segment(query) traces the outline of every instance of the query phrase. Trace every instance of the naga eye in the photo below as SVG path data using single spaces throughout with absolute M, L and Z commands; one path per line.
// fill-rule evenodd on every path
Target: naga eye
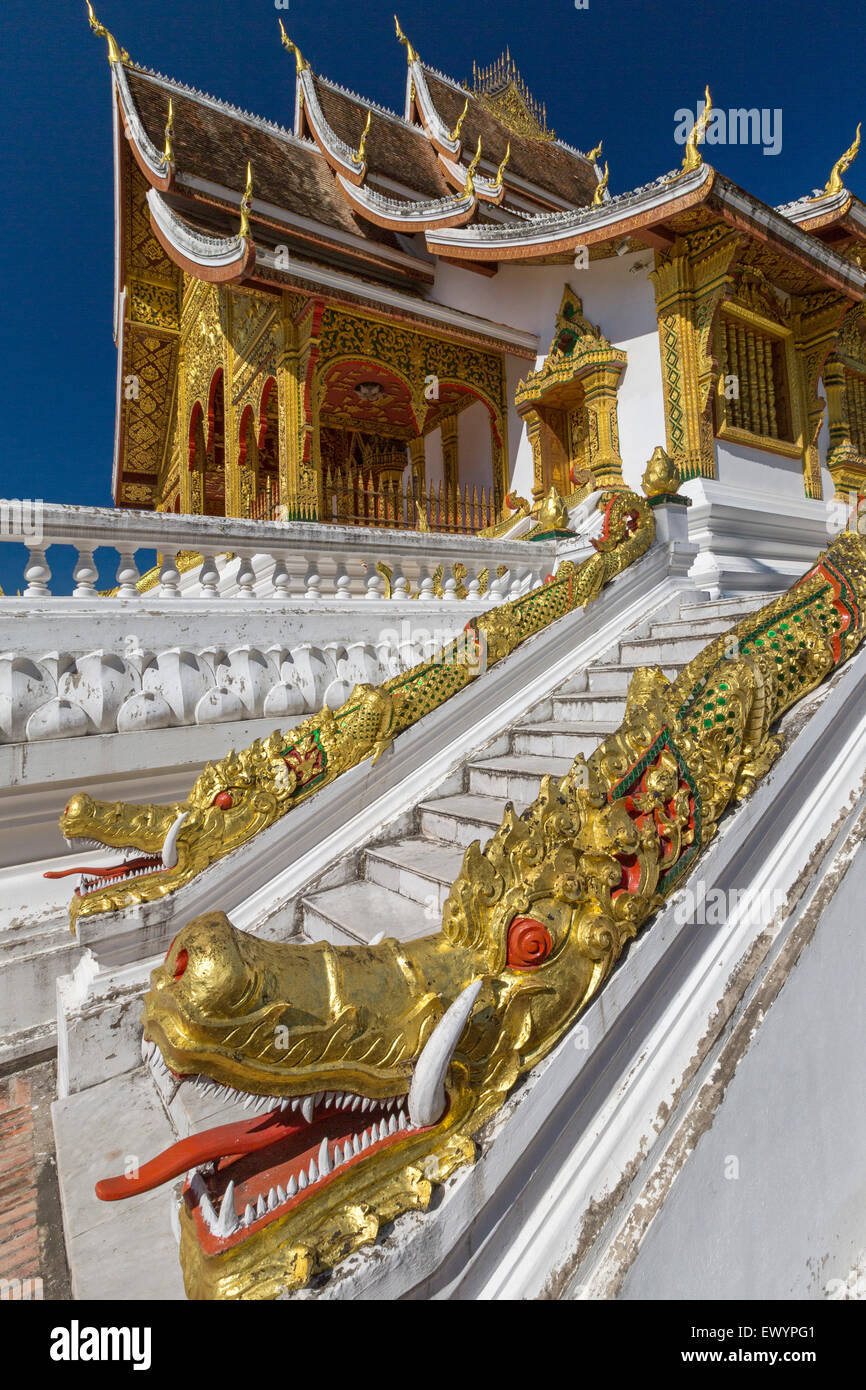
M 212 800 L 212 806 L 217 807 L 225 811 L 231 808 L 234 804 L 233 795 L 229 792 L 224 790 L 217 793 Z
M 552 939 L 548 930 L 539 920 L 529 917 L 518 917 L 512 922 L 508 935 L 508 964 L 511 968 L 519 970 L 533 969 L 544 962 L 552 951 Z
M 178 953 L 175 964 L 174 977 L 175 980 L 179 979 L 184 973 L 187 967 L 188 961 L 188 953 L 186 949 L 181 949 Z

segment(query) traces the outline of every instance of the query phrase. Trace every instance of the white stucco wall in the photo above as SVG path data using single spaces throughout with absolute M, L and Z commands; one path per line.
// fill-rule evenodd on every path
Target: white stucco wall
M 491 433 L 489 412 L 482 402 L 476 401 L 458 416 L 459 478 L 461 489 L 466 485 L 491 492 L 493 487 Z

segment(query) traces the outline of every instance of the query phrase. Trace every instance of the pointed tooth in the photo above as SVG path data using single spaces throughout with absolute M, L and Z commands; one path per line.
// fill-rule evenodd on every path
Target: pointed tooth
M 335 1168 L 340 1166 L 343 1164 L 344 1160 L 343 1150 L 339 1144 L 334 1146 L 333 1157 L 333 1165 Z
M 362 1113 L 368 1112 L 372 1103 L 370 1099 L 364 1096 L 361 1103 L 361 1109 Z
M 263 1195 L 259 1194 L 256 1207 L 256 1216 L 259 1218 L 267 1213 L 267 1207 Z
M 312 1121 L 315 1107 L 315 1096 L 305 1096 L 301 1103 L 301 1111 L 305 1120 L 309 1125 Z
M 328 1146 L 328 1140 L 326 1136 L 321 1143 L 318 1155 L 318 1166 L 319 1174 L 323 1176 L 331 1172 L 332 1168 Z
M 336 1107 L 341 1108 L 344 1102 L 345 1097 L 343 1092 L 336 1092 L 334 1098 L 334 1103 Z
M 378 1137 L 380 1141 L 386 1138 L 388 1134 L 388 1129 L 386 1121 L 384 1119 L 380 1121 L 378 1129 Z
M 401 1107 L 397 1116 L 399 1127 L 404 1130 L 408 1124 L 408 1119 L 403 1109 Z
M 357 1135 L 352 1135 L 351 1142 L 353 1155 L 356 1156 L 361 1152 L 361 1146 Z
M 288 1199 L 288 1195 L 286 1191 L 282 1186 L 278 1184 L 277 1191 L 278 1200 L 280 1204 L 284 1204 Z
M 293 1198 L 297 1193 L 299 1189 L 299 1184 L 295 1177 L 291 1176 L 288 1183 L 287 1194 L 288 1198 Z
M 256 1213 L 251 1203 L 247 1203 L 244 1214 L 244 1225 L 248 1226 L 254 1222 L 256 1218 Z
M 318 1181 L 319 1174 L 315 1158 L 310 1161 L 308 1172 L 309 1180 L 312 1184 Z
M 315 1107 L 318 1107 L 321 1103 L 326 1093 L 322 1092 L 315 1093 L 314 1102 Z
M 303 1191 L 308 1186 L 308 1181 L 306 1173 L 302 1170 L 301 1170 L 298 1176 L 297 1183 L 297 1187 L 299 1191 Z
M 360 1144 L 362 1151 L 368 1148 L 370 1144 L 370 1137 L 368 1131 L 365 1130 L 361 1135 Z
M 353 1112 L 358 1110 L 362 1103 L 362 1098 L 358 1095 L 354 1096 L 351 1108 Z
M 238 1228 L 239 1224 L 234 1204 L 234 1182 L 230 1180 L 223 1197 L 221 1205 L 215 1233 L 219 1236 L 226 1237 L 232 1235 Z
M 278 1205 L 280 1200 L 275 1187 L 271 1187 L 269 1191 L 267 1204 L 269 1212 L 275 1210 Z
M 335 1093 L 333 1092 L 327 1092 L 324 1097 L 324 1106 L 329 1107 L 334 1103 Z
M 396 1133 L 399 1127 L 396 1115 L 392 1113 L 389 1118 L 388 1123 L 388 1133 L 392 1134 Z

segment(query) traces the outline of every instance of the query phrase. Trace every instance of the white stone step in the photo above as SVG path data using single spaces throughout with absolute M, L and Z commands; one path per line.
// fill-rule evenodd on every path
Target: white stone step
M 512 801 L 518 810 L 525 809 L 537 796 L 541 780 L 547 773 L 560 780 L 570 769 L 573 760 L 568 758 L 546 757 L 537 757 L 530 755 L 512 755 L 476 762 L 469 765 L 468 789 L 470 793 L 502 798 Z
M 416 837 L 372 848 L 365 854 L 365 874 L 366 880 L 427 906 L 433 898 L 441 909 L 452 883 L 460 871 L 464 852 L 463 847 L 442 841 Z
M 780 596 L 783 591 L 708 601 L 694 604 L 683 604 L 681 608 L 681 619 L 701 621 L 707 618 L 726 616 L 730 617 L 732 622 L 764 606 Z
M 702 637 L 704 641 L 708 641 L 717 634 L 729 630 L 738 620 L 730 616 L 719 617 L 707 617 L 700 619 L 682 619 L 654 624 L 649 634 L 650 639 L 661 639 L 681 637 Z
M 522 724 L 515 728 L 513 734 L 513 750 L 515 754 L 531 754 L 549 758 L 562 758 L 571 761 L 581 752 L 587 757 L 593 752 L 607 732 L 611 732 L 617 728 L 620 721 L 614 721 L 607 730 L 599 726 L 570 727 L 560 723 L 549 722 L 536 725 Z
M 702 636 L 659 639 L 644 639 L 622 642 L 621 647 L 621 664 L 634 663 L 638 665 L 667 665 L 673 662 L 687 663 L 700 653 L 707 644 L 708 639 Z
M 553 722 L 562 722 L 566 724 L 597 724 L 606 727 L 619 725 L 625 712 L 625 700 L 614 694 L 601 694 L 592 692 L 584 696 L 568 695 L 555 697 L 553 701 Z M 527 719 L 527 723 L 536 721 Z
M 303 928 L 306 935 L 314 940 L 327 940 L 337 945 L 365 943 L 379 934 L 405 941 L 436 931 L 439 924 L 438 910 L 428 915 L 424 905 L 372 882 L 354 881 L 348 884 L 317 893 L 302 900 Z
M 635 673 L 638 668 L 637 664 L 587 668 L 587 691 L 593 695 L 617 694 L 624 696 Z M 663 667 L 664 674 L 672 681 L 676 678 L 685 663 L 669 663 Z
M 423 835 L 444 840 L 465 847 L 478 838 L 483 845 L 489 840 L 501 823 L 507 798 L 482 796 L 472 793 L 461 793 L 423 803 L 420 807 L 420 824 Z

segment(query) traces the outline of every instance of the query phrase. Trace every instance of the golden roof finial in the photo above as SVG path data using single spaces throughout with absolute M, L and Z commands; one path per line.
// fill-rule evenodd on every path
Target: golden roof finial
M 469 108 L 469 98 L 467 97 L 464 106 L 455 126 L 451 132 L 449 137 L 451 141 L 455 141 L 459 140 L 462 127 Z
M 859 151 L 861 140 L 861 123 L 858 124 L 854 141 L 833 166 L 822 196 L 832 195 L 840 192 L 844 189 L 843 176 Z
M 279 24 L 281 35 L 281 40 L 283 45 L 287 51 L 294 53 L 296 62 L 296 71 L 298 75 L 304 70 L 309 68 L 309 64 L 303 57 L 298 47 L 287 35 L 282 19 L 279 19 Z
M 165 142 L 163 154 L 164 160 L 168 163 L 174 162 L 174 157 L 172 141 L 174 132 L 173 121 L 173 101 L 170 96 L 169 101 L 167 120 L 165 128 Z
M 366 141 L 370 128 L 373 110 L 369 109 L 367 119 L 360 140 L 359 146 L 357 152 L 352 155 L 352 162 L 359 166 L 364 164 L 366 156 L 365 152 L 366 148 Z
M 690 172 L 700 167 L 703 162 L 698 146 L 704 138 L 709 122 L 712 106 L 709 88 L 708 85 L 705 89 L 705 106 L 692 129 L 686 141 L 686 151 L 682 164 L 681 172 Z
M 249 217 L 252 205 L 252 176 L 251 163 L 248 161 L 246 187 L 240 204 L 241 218 L 239 232 L 241 238 L 250 238 L 250 232 Z
M 606 161 L 603 175 L 595 188 L 591 202 L 591 207 L 596 207 L 602 205 L 604 198 L 603 196 L 608 187 L 609 175 L 609 167 Z
M 498 188 L 502 187 L 504 172 L 509 162 L 511 155 L 511 143 L 509 139 L 506 152 L 504 157 L 498 168 L 496 178 L 494 182 L 494 187 Z
M 396 30 L 396 35 L 400 43 L 405 44 L 407 52 L 407 64 L 420 61 L 418 54 L 402 30 L 398 18 L 395 13 L 394 17 Z
M 472 196 L 475 192 L 474 177 L 480 162 L 482 150 L 482 140 L 480 135 L 475 154 L 470 164 L 467 169 L 465 182 L 463 196 Z
M 588 161 L 592 163 L 597 163 L 602 151 L 603 141 L 599 141 L 598 145 L 587 154 Z
M 90 0 L 86 0 L 90 27 L 96 35 L 106 39 L 108 48 L 108 58 L 110 63 L 129 61 L 129 55 L 127 51 L 119 46 L 114 38 L 106 29 L 96 17 Z

